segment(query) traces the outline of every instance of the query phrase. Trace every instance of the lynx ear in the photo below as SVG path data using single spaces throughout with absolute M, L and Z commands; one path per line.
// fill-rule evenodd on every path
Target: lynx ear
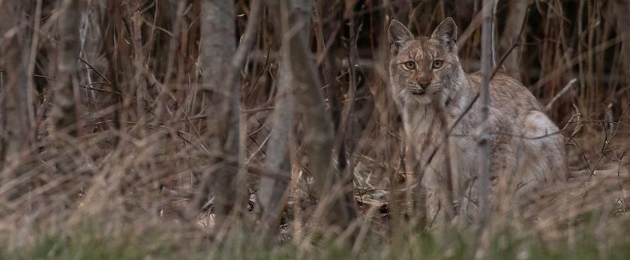
M 435 39 L 441 42 L 444 47 L 450 52 L 454 51 L 456 49 L 457 33 L 457 26 L 452 18 L 448 17 L 443 21 L 437 27 L 432 34 L 431 38 Z
M 414 39 L 413 35 L 403 24 L 398 21 L 394 19 L 391 22 L 388 29 L 388 38 L 390 45 L 390 49 L 393 55 L 397 54 L 404 43 Z

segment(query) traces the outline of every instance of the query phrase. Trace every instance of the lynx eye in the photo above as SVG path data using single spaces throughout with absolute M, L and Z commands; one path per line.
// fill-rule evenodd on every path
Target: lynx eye
M 414 70 L 416 67 L 416 63 L 413 61 L 407 61 L 403 64 L 405 68 L 405 69 L 410 70 Z
M 432 65 L 433 69 L 438 69 L 442 67 L 443 65 L 443 61 L 441 60 L 436 60 L 434 61 L 433 61 Z

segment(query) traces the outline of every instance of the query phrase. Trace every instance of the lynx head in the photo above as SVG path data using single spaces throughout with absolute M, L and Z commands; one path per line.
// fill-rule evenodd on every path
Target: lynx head
M 413 34 L 401 23 L 393 19 L 388 30 L 388 37 L 390 45 L 390 81 L 394 97 L 397 101 L 414 102 L 422 104 L 428 104 L 435 100 L 444 99 L 454 89 L 449 89 L 462 73 L 457 53 L 457 28 L 452 18 L 447 18 L 437 27 L 430 37 L 422 37 L 414 38 Z

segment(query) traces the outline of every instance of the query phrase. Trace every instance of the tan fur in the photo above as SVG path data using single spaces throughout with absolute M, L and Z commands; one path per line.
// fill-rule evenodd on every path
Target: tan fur
M 389 62 L 390 90 L 401 113 L 408 142 L 418 155 L 421 164 L 426 164 L 434 150 L 438 149 L 427 167 L 422 181 L 427 190 L 428 216 L 435 215 L 444 203 L 445 196 L 441 196 L 448 171 L 456 179 L 458 199 L 453 197 L 455 205 L 460 205 L 459 212 L 468 216 L 475 216 L 478 197 L 477 182 L 480 170 L 477 133 L 481 119 L 481 105 L 480 98 L 453 128 L 454 124 L 481 89 L 481 73 L 466 74 L 460 64 L 456 47 L 457 28 L 452 19 L 448 18 L 440 24 L 431 37 L 414 37 L 405 26 L 394 20 L 389 27 L 391 57 Z M 544 185 L 566 179 L 565 150 L 563 136 L 558 133 L 558 127 L 545 115 L 539 102 L 521 83 L 505 74 L 497 72 L 490 85 L 489 131 L 491 199 L 495 207 L 500 203 L 499 199 L 533 197 L 535 190 Z M 452 132 L 448 140 L 448 150 L 444 144 L 444 132 L 452 128 Z M 410 61 L 416 65 L 408 66 Z M 450 161 L 450 168 L 445 162 Z

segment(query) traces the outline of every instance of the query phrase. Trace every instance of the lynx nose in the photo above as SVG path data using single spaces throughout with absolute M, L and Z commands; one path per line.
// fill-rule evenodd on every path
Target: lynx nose
M 418 85 L 423 89 L 426 89 L 429 85 L 431 83 L 431 79 L 429 78 L 418 78 L 417 81 Z

